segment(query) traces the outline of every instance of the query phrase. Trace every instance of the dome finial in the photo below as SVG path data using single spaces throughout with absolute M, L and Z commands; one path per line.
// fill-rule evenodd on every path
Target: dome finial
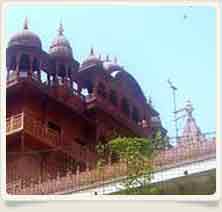
M 28 19 L 26 15 L 24 22 L 24 26 L 23 29 L 26 30 L 28 29 Z
M 94 55 L 94 50 L 92 46 L 90 50 L 90 55 L 94 56 L 92 55 Z
M 61 20 L 60 22 L 58 31 L 59 33 L 59 35 L 63 35 L 64 30 L 63 25 Z

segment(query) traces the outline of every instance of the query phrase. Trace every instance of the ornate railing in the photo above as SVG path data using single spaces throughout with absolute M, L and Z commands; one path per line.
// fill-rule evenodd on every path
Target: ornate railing
M 48 176 L 48 178 L 43 181 L 39 175 L 37 178 L 23 178 L 18 176 L 11 182 L 7 184 L 7 189 L 9 193 L 16 194 L 59 194 L 73 192 L 105 184 L 105 183 L 112 182 L 119 180 L 126 176 L 127 176 L 127 167 L 126 163 L 120 162 L 116 163 L 110 164 L 104 166 L 97 169 L 87 169 L 81 173 L 77 167 L 76 171 L 67 171 L 65 176 L 62 176 L 62 173 L 58 172 L 56 177 Z M 216 145 L 215 138 L 209 139 L 187 140 L 187 143 L 181 144 L 181 143 L 169 149 L 155 152 L 153 161 L 148 162 L 152 164 L 154 171 L 163 170 L 173 167 L 182 166 L 180 165 L 199 161 L 211 159 L 216 157 Z

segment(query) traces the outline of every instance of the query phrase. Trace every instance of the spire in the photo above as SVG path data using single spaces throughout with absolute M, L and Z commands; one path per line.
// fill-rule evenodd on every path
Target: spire
M 63 26 L 62 21 L 60 21 L 59 28 L 58 29 L 59 35 L 63 35 L 64 30 Z
M 28 19 L 26 15 L 24 22 L 24 24 L 23 29 L 26 30 L 28 29 Z
M 92 46 L 90 50 L 90 55 L 94 55 L 94 50 Z
M 194 109 L 190 100 L 187 100 L 185 108 L 186 114 L 187 112 L 187 116 L 190 120 L 193 116 L 192 115 L 192 113 Z
M 186 137 L 192 138 L 196 138 L 194 137 L 201 134 L 201 131 L 197 124 L 195 119 L 192 114 L 192 113 L 194 109 L 190 100 L 189 99 L 186 103 L 185 110 L 187 114 L 186 117 L 187 117 L 185 125 L 183 129 L 183 131 L 182 136 L 188 138 Z

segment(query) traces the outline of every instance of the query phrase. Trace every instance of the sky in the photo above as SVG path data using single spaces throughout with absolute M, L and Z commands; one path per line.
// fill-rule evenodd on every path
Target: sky
M 89 54 L 90 48 L 93 47 L 96 54 L 101 54 L 104 60 L 107 54 L 112 58 L 117 57 L 118 63 L 124 67 L 138 82 L 147 98 L 151 96 L 154 108 L 160 113 L 160 117 L 163 125 L 168 131 L 170 137 L 175 136 L 175 131 L 173 119 L 173 101 L 172 92 L 166 80 L 170 79 L 178 89 L 176 93 L 176 99 L 177 109 L 184 107 L 187 100 L 190 99 L 195 109 L 193 113 L 199 126 L 203 132 L 210 132 L 215 131 L 216 121 L 216 14 L 215 8 L 208 6 L 129 6 L 119 5 L 111 6 L 87 5 L 58 6 L 17 5 L 6 8 L 5 29 L 6 43 L 14 33 L 22 30 L 25 16 L 28 16 L 29 29 L 37 34 L 41 39 L 44 51 L 48 51 L 50 44 L 57 34 L 57 30 L 60 22 L 62 21 L 64 28 L 64 35 L 71 43 L 75 60 L 82 62 Z M 182 119 L 178 122 L 180 134 L 186 120 Z

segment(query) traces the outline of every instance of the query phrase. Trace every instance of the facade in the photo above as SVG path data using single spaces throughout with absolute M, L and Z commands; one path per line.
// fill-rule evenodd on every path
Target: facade
M 146 99 L 138 83 L 131 74 L 118 64 L 116 59 L 112 62 L 108 57 L 103 61 L 100 56 L 96 56 L 92 48 L 89 55 L 81 64 L 75 59 L 71 45 L 64 35 L 63 25 L 59 26 L 58 33 L 52 43 L 48 52 L 43 50 L 40 38 L 34 33 L 29 30 L 27 20 L 25 20 L 23 30 L 13 35 L 9 41 L 6 53 L 7 75 L 7 172 L 7 183 L 14 181 L 19 177 L 33 179 L 37 176 L 41 176 L 41 181 L 49 177 L 55 178 L 58 172 L 65 176 L 67 171 L 76 172 L 94 168 L 96 160 L 96 145 L 100 142 L 106 142 L 118 135 L 136 137 L 152 137 L 158 129 L 165 135 L 166 131 L 161 125 L 159 114 Z

